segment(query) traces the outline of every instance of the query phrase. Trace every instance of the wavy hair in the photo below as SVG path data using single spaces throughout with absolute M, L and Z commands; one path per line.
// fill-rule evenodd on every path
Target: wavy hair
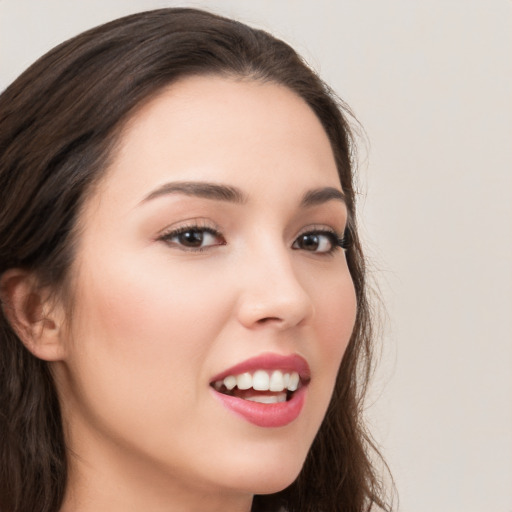
M 177 80 L 194 75 L 216 75 L 282 84 L 300 96 L 315 112 L 330 140 L 349 211 L 350 246 L 346 255 L 357 296 L 357 316 L 354 330 L 341 364 L 332 400 L 298 479 L 287 488 L 275 494 L 254 497 L 253 510 L 301 512 L 363 512 L 377 507 L 388 511 L 379 478 L 370 458 L 375 450 L 362 422 L 362 405 L 372 363 L 372 318 L 367 296 L 366 269 L 356 226 L 354 174 L 354 144 L 349 123 L 350 111 L 288 45 L 263 31 L 207 12 L 185 8 L 171 8 L 132 14 L 83 33 L 46 53 L 0 95 L 0 276 L 8 269 L 16 267 L 33 271 L 43 283 L 57 290 L 65 289 L 74 255 L 76 237 L 75 228 L 83 202 L 105 170 L 126 122 L 142 105 Z M 66 450 L 58 397 L 47 363 L 34 357 L 21 343 L 2 310 L 0 314 L 0 511 L 5 512 L 57 512 L 62 504 L 67 478 Z

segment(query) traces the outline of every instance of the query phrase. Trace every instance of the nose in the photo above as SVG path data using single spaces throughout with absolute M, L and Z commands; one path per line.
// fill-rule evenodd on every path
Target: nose
M 243 267 L 243 276 L 240 281 L 240 291 L 237 312 L 240 323 L 247 328 L 254 329 L 265 325 L 281 330 L 305 324 L 314 316 L 314 303 L 310 294 L 304 286 L 293 267 L 290 254 L 285 249 L 279 254 L 274 253 L 265 255 L 260 253 L 259 257 L 253 257 L 248 265 Z

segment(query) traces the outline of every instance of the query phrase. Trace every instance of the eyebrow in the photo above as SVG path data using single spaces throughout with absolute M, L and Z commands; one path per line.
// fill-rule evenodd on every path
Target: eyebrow
M 244 204 L 248 201 L 248 197 L 243 191 L 236 187 L 221 184 L 205 182 L 170 182 L 159 187 L 143 199 L 142 203 L 170 194 L 180 194 L 191 196 L 240 204 Z M 306 208 L 323 204 L 332 200 L 336 200 L 346 204 L 345 194 L 339 189 L 332 187 L 323 187 L 307 191 L 303 196 L 300 202 L 300 207 Z
M 315 189 L 306 192 L 303 197 L 300 203 L 300 207 L 310 207 L 320 205 L 332 200 L 336 200 L 346 204 L 346 197 L 344 193 L 340 190 L 336 188 L 332 187 L 325 187 L 321 188 Z
M 144 202 L 169 194 L 181 194 L 215 200 L 225 201 L 242 204 L 247 202 L 247 197 L 240 189 L 231 186 L 205 182 L 171 182 L 163 185 L 149 194 L 143 201 Z

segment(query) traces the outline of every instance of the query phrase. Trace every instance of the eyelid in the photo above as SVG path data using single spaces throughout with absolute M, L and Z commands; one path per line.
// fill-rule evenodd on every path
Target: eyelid
M 167 226 L 156 234 L 155 240 L 159 240 L 172 234 L 178 231 L 190 229 L 205 230 L 205 231 L 214 232 L 221 235 L 221 231 L 219 226 L 215 223 L 207 219 L 203 218 L 193 218 L 177 222 Z
M 331 233 L 336 236 L 337 240 L 343 239 L 346 230 L 343 230 L 341 233 L 336 229 L 330 226 L 322 224 L 313 224 L 304 227 L 299 231 L 295 237 L 295 239 L 301 236 L 301 235 L 313 232 L 322 233 Z
M 175 223 L 167 227 L 158 234 L 155 241 L 162 242 L 170 247 L 186 253 L 202 253 L 227 244 L 221 231 L 216 226 L 216 225 L 207 219 L 188 219 L 188 220 Z M 189 246 L 172 239 L 191 231 L 194 231 L 206 233 L 220 240 L 220 243 L 215 243 L 197 246 Z

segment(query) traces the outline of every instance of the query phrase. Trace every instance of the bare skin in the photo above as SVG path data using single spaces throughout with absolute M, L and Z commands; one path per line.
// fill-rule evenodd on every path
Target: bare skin
M 62 512 L 132 511 L 173 512 L 249 512 L 254 494 L 280 491 L 296 478 L 325 413 L 339 365 L 354 325 L 356 306 L 354 289 L 343 252 L 332 240 L 343 235 L 347 214 L 344 202 L 335 196 L 305 205 L 303 197 L 312 191 L 332 189 L 342 192 L 329 141 L 318 119 L 302 99 L 280 85 L 197 76 L 175 84 L 139 111 L 126 127 L 119 152 L 83 211 L 77 258 L 73 266 L 74 314 L 69 326 L 63 321 L 52 353 L 48 352 L 62 404 L 70 463 L 69 486 Z M 311 378 L 300 415 L 284 427 L 259 427 L 223 406 L 212 392 L 212 378 L 233 365 L 264 353 L 302 356 L 310 367 Z M 237 191 L 233 197 L 208 196 L 196 186 L 207 183 Z M 186 190 L 176 190 L 176 184 L 193 184 Z

